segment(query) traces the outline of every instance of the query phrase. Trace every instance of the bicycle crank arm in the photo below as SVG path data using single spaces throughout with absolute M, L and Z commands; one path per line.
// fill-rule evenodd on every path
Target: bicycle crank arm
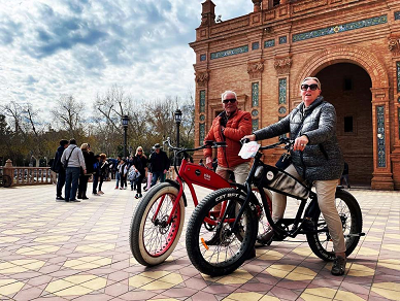
M 344 235 L 344 237 L 359 237 L 367 235 L 366 234 L 362 232 L 363 233 L 358 233 L 352 234 Z

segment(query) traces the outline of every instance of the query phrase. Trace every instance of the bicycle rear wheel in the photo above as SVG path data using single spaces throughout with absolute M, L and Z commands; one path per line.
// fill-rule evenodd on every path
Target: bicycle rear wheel
M 201 272 L 213 276 L 226 275 L 236 270 L 248 257 L 252 251 L 256 239 L 258 222 L 256 213 L 247 206 L 241 218 L 237 229 L 232 231 L 231 227 L 241 206 L 246 196 L 236 190 L 227 188 L 215 191 L 206 197 L 195 209 L 188 224 L 186 236 L 186 244 L 188 255 L 193 265 Z M 207 222 L 207 218 L 211 215 L 210 212 L 214 212 L 213 208 L 220 203 L 226 203 L 227 216 L 224 222 L 218 221 L 221 215 L 217 217 L 217 227 L 206 227 Z
M 3 187 L 10 187 L 12 183 L 12 180 L 10 176 L 8 175 L 4 175 L 3 173 Z
M 163 262 L 168 258 L 175 248 L 181 234 L 184 222 L 185 210 L 183 199 L 181 198 L 174 212 L 171 223 L 166 223 L 171 213 L 178 194 L 178 188 L 169 183 L 164 182 L 151 189 L 146 195 L 138 204 L 132 218 L 130 233 L 130 245 L 132 253 L 136 260 L 141 264 L 147 266 L 152 266 L 157 265 Z
M 348 192 L 341 190 L 336 191 L 335 199 L 336 207 L 340 217 L 342 224 L 343 233 L 346 247 L 346 256 L 349 256 L 355 249 L 360 239 L 359 235 L 362 231 L 362 213 L 359 205 L 356 199 Z M 333 243 L 329 232 L 321 232 L 319 233 L 311 233 L 307 234 L 307 240 L 310 247 L 316 256 L 326 261 L 333 261 L 335 258 L 335 253 L 333 247 Z M 327 224 L 321 212 L 319 212 L 318 221 L 314 228 L 316 230 L 327 229 Z

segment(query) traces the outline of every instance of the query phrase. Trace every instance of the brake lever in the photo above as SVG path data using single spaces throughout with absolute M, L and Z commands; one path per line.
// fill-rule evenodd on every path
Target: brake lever
M 240 142 L 243 146 L 244 144 L 250 142 L 250 139 L 248 138 L 242 138 L 240 141 Z

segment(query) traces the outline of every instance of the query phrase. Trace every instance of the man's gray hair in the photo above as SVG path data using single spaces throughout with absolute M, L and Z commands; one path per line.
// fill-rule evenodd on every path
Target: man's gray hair
M 317 85 L 319 90 L 323 90 L 321 88 L 321 84 L 319 79 L 316 77 L 307 77 L 304 79 L 303 80 L 300 85 L 300 89 L 301 89 L 301 85 L 305 83 L 303 82 L 309 81 L 307 80 L 312 80 L 316 81 Z
M 233 91 L 228 91 L 230 90 L 226 91 L 225 92 L 221 94 L 221 97 L 222 103 L 224 99 L 227 94 L 233 94 L 235 95 L 235 99 L 237 99 L 237 96 L 235 92 Z

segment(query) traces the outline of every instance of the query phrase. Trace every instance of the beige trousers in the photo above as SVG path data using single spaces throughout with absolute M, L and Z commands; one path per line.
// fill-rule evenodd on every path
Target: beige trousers
M 315 187 L 317 195 L 319 207 L 327 223 L 328 228 L 332 238 L 334 247 L 335 253 L 341 253 L 346 251 L 341 221 L 335 205 L 335 193 L 338 180 L 313 181 L 313 186 Z M 275 192 L 273 192 L 272 201 L 272 216 L 274 223 L 280 219 L 283 218 L 284 212 L 286 208 L 286 196 Z M 284 170 L 300 181 L 304 181 L 297 172 L 294 166 L 292 164 Z
M 216 171 L 216 173 L 225 179 L 229 179 L 229 172 L 227 171 L 233 171 L 235 178 L 235 182 L 238 183 L 243 184 L 245 181 L 250 169 L 250 166 L 248 162 L 246 162 L 233 167 L 228 167 L 230 168 L 219 166 L 218 164 Z M 220 210 L 221 206 L 221 202 L 215 206 L 213 210 Z
M 240 184 L 244 183 L 249 172 L 250 168 L 249 162 L 245 162 L 234 167 L 228 167 L 230 168 L 219 166 L 219 164 L 217 168 L 216 171 L 217 174 L 226 179 L 229 179 L 229 175 L 228 171 L 233 171 L 235 178 L 235 182 Z

